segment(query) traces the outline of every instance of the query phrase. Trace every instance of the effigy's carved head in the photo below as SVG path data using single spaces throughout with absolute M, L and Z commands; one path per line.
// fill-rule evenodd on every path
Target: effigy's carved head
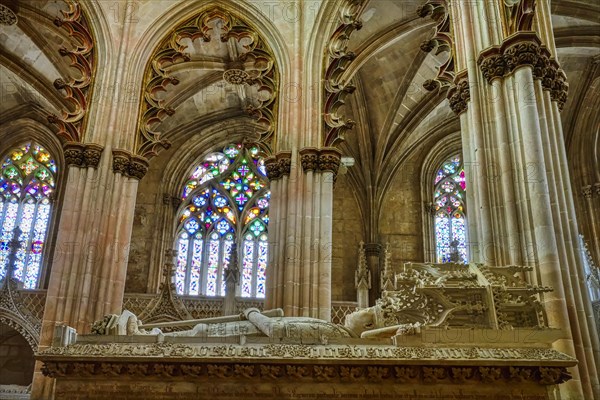
M 347 315 L 344 324 L 345 328 L 353 332 L 359 337 L 364 332 L 381 327 L 378 324 L 378 316 L 380 308 L 379 306 L 375 306 L 358 310 L 351 313 Z

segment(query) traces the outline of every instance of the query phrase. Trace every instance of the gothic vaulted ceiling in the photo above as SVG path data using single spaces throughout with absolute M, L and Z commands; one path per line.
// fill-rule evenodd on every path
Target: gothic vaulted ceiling
M 378 219 L 381 205 L 391 182 L 403 172 L 408 163 L 419 165 L 433 145 L 448 135 L 458 135 L 459 125 L 457 117 L 452 113 L 444 96 L 423 89 L 423 82 L 436 76 L 436 68 L 444 61 L 444 57 L 422 52 L 418 46 L 431 37 L 433 26 L 430 19 L 420 19 L 415 11 L 421 2 L 395 2 L 387 0 L 370 0 L 362 14 L 363 28 L 353 33 L 348 47 L 357 55 L 346 75 L 358 89 L 349 97 L 346 115 L 356 121 L 355 129 L 346 135 L 346 141 L 342 145 L 344 153 L 355 158 L 357 164 L 349 169 L 348 177 L 362 210 L 373 210 L 373 215 L 362 215 L 368 227 Z M 588 147 L 592 144 L 591 132 L 575 132 L 576 123 L 581 115 L 589 115 L 591 107 L 597 110 L 597 102 L 600 97 L 598 80 L 600 56 L 600 3 L 594 0 L 552 0 L 553 21 L 559 60 L 567 74 L 570 87 L 569 100 L 562 115 L 567 146 L 574 135 L 590 134 Z M 598 116 L 595 112 L 595 126 L 598 127 Z

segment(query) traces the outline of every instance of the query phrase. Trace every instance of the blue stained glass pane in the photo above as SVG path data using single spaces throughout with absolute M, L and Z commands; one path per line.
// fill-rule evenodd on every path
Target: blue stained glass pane
M 257 278 L 259 250 L 258 239 L 263 234 L 266 238 L 270 192 L 261 192 L 268 186 L 264 161 L 259 155 L 259 147 L 247 148 L 240 144 L 234 144 L 225 147 L 220 153 L 211 153 L 195 168 L 183 188 L 183 206 L 178 217 L 180 224 L 179 233 L 184 232 L 201 239 L 204 244 L 202 255 L 198 256 L 202 280 L 198 280 L 200 287 L 195 286 L 195 274 L 191 269 L 187 271 L 187 279 L 184 283 L 184 293 L 194 294 L 198 293 L 210 296 L 223 295 L 225 291 L 224 270 L 230 262 L 230 254 L 233 243 L 237 241 L 243 253 L 244 245 L 239 236 L 250 233 L 250 240 L 253 244 L 253 258 L 250 262 L 252 278 L 245 292 L 247 296 L 264 296 L 264 281 Z M 194 262 L 195 247 L 191 247 L 189 259 L 186 260 L 188 270 Z M 263 263 L 260 271 L 266 270 L 266 258 Z M 266 257 L 266 241 L 262 254 Z M 190 240 L 188 246 L 195 246 Z M 208 239 L 205 232 L 210 232 Z
M 457 251 L 461 262 L 468 263 L 466 224 L 464 214 L 464 195 L 466 187 L 465 173 L 460 156 L 455 156 L 445 162 L 438 171 L 434 180 L 434 205 L 436 212 L 434 219 L 436 246 L 436 253 L 437 263 L 450 262 L 452 252 Z
M 177 267 L 176 268 L 175 280 L 176 290 L 178 294 L 184 294 L 186 284 L 186 280 L 187 260 L 188 255 L 189 235 L 186 233 L 182 233 L 178 241 Z
M 251 240 L 244 240 L 243 255 L 242 276 L 241 289 L 241 293 L 242 297 L 252 297 L 252 280 L 253 276 L 254 254 L 254 242 Z
M 202 250 L 203 242 L 200 236 L 200 238 L 193 239 L 192 258 L 190 276 L 189 291 L 187 292 L 191 295 L 196 295 L 200 294 L 200 280 L 202 257 Z
M 218 266 L 219 260 L 219 240 L 211 240 L 209 246 L 209 256 L 207 269 L 206 290 L 206 295 L 211 296 L 217 295 Z
M 266 274 L 266 270 L 268 255 L 268 246 L 267 239 L 266 235 L 262 235 L 260 240 L 258 243 L 257 271 L 256 282 L 256 297 L 261 298 L 265 297 Z

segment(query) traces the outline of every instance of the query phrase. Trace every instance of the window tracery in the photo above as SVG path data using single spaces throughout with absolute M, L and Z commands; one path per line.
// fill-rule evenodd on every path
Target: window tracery
M 38 285 L 41 270 L 42 254 L 47 239 L 48 229 L 51 212 L 51 197 L 55 189 L 57 166 L 50 153 L 37 143 L 32 142 L 11 150 L 2 160 L 2 166 L 0 180 L 0 280 L 4 279 L 10 262 L 12 262 L 13 278 L 23 282 L 24 289 L 35 289 Z
M 468 261 L 465 205 L 466 195 L 466 184 L 464 166 L 460 155 L 456 155 L 445 161 L 438 170 L 434 179 L 434 222 L 436 253 L 437 263 L 454 262 L 464 263 Z
M 267 233 L 270 194 L 264 161 L 259 155 L 259 147 L 238 144 L 225 147 L 222 152 L 211 153 L 196 167 L 184 186 L 181 196 L 183 204 L 178 217 L 176 247 L 178 251 L 175 281 L 178 294 L 190 295 L 225 296 L 225 270 L 231 261 L 233 248 L 239 249 L 241 277 L 237 295 L 244 297 L 254 297 L 261 298 L 265 296 L 266 269 L 268 252 Z

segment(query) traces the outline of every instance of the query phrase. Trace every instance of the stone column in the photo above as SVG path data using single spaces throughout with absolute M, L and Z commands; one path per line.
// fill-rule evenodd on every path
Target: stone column
M 92 322 L 107 314 L 121 312 L 134 210 L 138 181 L 147 172 L 148 164 L 144 159 L 119 150 L 108 151 L 94 144 L 68 143 L 65 147 L 65 159 L 68 165 L 68 178 L 65 184 L 63 207 L 58 224 L 57 237 L 44 312 L 40 342 L 40 351 L 51 345 L 56 324 L 65 324 L 75 328 L 78 333 L 89 333 Z M 32 399 L 42 399 L 49 398 L 53 380 L 43 377 L 37 368 L 34 376 Z
M 572 380 L 560 386 L 561 399 L 599 398 L 598 373 L 598 335 L 593 325 L 591 305 L 583 283 L 584 274 L 581 256 L 576 250 L 577 226 L 561 125 L 560 112 L 566 100 L 568 85 L 556 57 L 548 2 L 538 2 L 534 0 L 474 2 L 466 0 L 430 1 L 420 10 L 422 15 L 435 14 L 438 22 L 434 36 L 426 48 L 444 46 L 454 49 L 448 60 L 440 69 L 437 87 L 448 86 L 449 105 L 460 115 L 468 180 L 469 236 L 478 249 L 472 249 L 473 260 L 493 264 L 521 263 L 533 266 L 535 270 L 527 277 L 533 284 L 553 286 L 554 292 L 544 294 L 542 300 L 547 310 L 550 327 L 564 330 L 566 336 L 555 344 L 558 349 L 574 356 L 580 361 Z

